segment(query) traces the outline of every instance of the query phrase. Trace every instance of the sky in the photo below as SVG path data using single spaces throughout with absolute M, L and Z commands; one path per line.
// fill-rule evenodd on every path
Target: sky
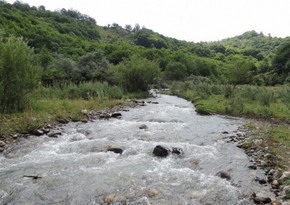
M 283 37 L 290 36 L 290 0 L 80 0 L 22 0 L 22 2 L 27 3 L 31 6 L 37 6 L 44 5 L 46 9 L 54 11 L 62 8 L 73 9 L 90 16 L 94 18 L 99 26 L 105 26 L 109 24 L 116 23 L 123 27 L 128 24 L 134 26 L 136 23 L 161 34 L 181 40 L 196 42 L 205 41 L 215 41 L 242 34 L 247 31 L 254 30 L 260 33 L 261 32 L 266 35 L 271 34 L 271 36 Z M 5 0 L 9 3 L 13 3 L 15 0 Z

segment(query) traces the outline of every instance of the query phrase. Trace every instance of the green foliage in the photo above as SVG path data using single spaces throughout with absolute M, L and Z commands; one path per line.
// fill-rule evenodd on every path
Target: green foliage
M 254 72 L 255 72 L 256 68 L 255 64 L 249 59 L 246 59 L 241 57 L 237 55 L 232 55 L 227 59 L 228 63 L 226 72 L 227 80 L 228 83 L 237 85 L 238 84 L 247 84 L 251 82 L 252 74 Z
M 114 66 L 111 67 L 111 71 L 114 79 L 112 80 L 116 83 L 119 84 L 129 91 L 145 91 L 149 89 L 149 85 L 154 83 L 154 80 L 158 78 L 160 75 L 160 69 L 158 63 L 136 56 L 134 56 L 129 59 L 123 61 L 121 64 Z
M 28 101 L 27 96 L 38 84 L 39 70 L 34 61 L 34 51 L 28 46 L 26 42 L 19 38 L 13 37 L 7 38 L 1 38 L 0 41 L 0 100 L 0 112 L 14 112 L 21 111 L 25 109 Z
M 285 78 L 286 77 L 290 71 L 290 41 L 289 41 L 282 45 L 281 45 L 277 51 L 273 60 L 273 67 L 275 71 L 279 74 L 286 74 Z
M 80 58 L 78 64 L 80 75 L 80 81 L 102 81 L 106 79 L 106 72 L 109 64 L 103 54 L 100 50 L 96 50 L 96 51 L 89 53 L 88 53 Z
M 67 83 L 55 84 L 54 86 L 48 87 L 42 87 L 35 91 L 31 97 L 34 99 L 69 99 L 73 100 L 78 99 L 88 100 L 93 99 L 100 99 L 104 100 L 113 99 L 120 99 L 123 97 L 124 93 L 123 89 L 119 87 L 115 86 L 111 86 L 106 82 L 103 83 L 99 82 L 86 82 L 78 84 L 74 84 L 74 83 L 69 82 Z
M 186 66 L 181 63 L 177 62 L 172 62 L 167 65 L 164 71 L 164 73 L 165 79 L 170 80 L 184 80 L 187 74 Z

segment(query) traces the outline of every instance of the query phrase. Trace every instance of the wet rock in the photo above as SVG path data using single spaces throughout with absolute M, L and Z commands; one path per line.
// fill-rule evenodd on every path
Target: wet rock
M 69 120 L 65 119 L 59 119 L 58 122 L 62 124 L 66 124 L 69 123 Z
M 255 165 L 251 165 L 247 167 L 250 169 L 255 170 L 257 169 L 257 166 Z
M 261 197 L 254 195 L 253 198 L 254 203 L 259 204 L 267 204 L 272 202 L 271 198 L 267 197 Z
M 218 171 L 220 172 L 216 173 L 216 176 L 218 176 L 223 179 L 230 180 L 231 178 L 230 174 L 224 171 Z
M 111 115 L 107 113 L 100 113 L 99 116 L 101 119 L 107 119 L 111 118 Z
M 264 179 L 259 179 L 258 183 L 259 181 L 259 184 L 266 184 L 268 182 Z
M 4 141 L 0 141 L 0 147 L 4 147 L 6 144 Z
M 48 137 L 55 138 L 56 138 L 61 135 L 61 132 L 51 132 L 53 133 L 48 133 Z
M 170 153 L 168 149 L 163 147 L 159 145 L 158 145 L 154 148 L 153 153 L 154 155 L 158 157 L 167 157 L 169 154 Z
M 151 102 L 151 104 L 160 104 L 157 102 Z
M 148 126 L 144 124 L 143 124 L 139 126 L 139 129 L 148 129 Z
M 122 114 L 120 113 L 112 113 L 111 116 L 113 118 L 121 118 Z
M 50 132 L 50 129 L 48 128 L 41 128 L 41 130 L 42 130 L 44 134 L 46 134 Z
M 177 147 L 173 147 L 172 150 L 172 154 L 181 155 L 185 154 L 184 153 L 182 149 L 182 148 Z
M 227 131 L 223 131 L 222 134 L 229 134 L 229 132 Z
M 37 130 L 33 130 L 31 133 L 32 135 L 39 136 L 43 135 L 45 133 L 40 129 L 35 129 Z
M 151 189 L 148 191 L 148 195 L 151 199 L 152 198 L 156 196 L 159 195 L 160 192 L 156 189 Z
M 122 154 L 123 152 L 124 151 L 120 148 L 108 148 L 107 151 L 117 153 L 118 154 Z
M 4 151 L 5 150 L 4 147 L 0 147 L 0 153 Z

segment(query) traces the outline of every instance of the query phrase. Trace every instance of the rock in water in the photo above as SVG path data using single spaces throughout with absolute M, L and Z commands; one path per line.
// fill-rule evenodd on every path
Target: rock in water
M 122 114 L 120 113 L 112 113 L 111 116 L 113 118 L 121 118 Z
M 223 179 L 230 180 L 231 178 L 230 174 L 224 171 L 220 171 L 215 175 L 218 176 Z
M 36 136 L 40 136 L 44 134 L 44 133 L 45 132 L 40 129 L 35 129 L 37 130 L 33 130 L 31 133 L 31 134 Z
M 118 154 L 122 154 L 123 152 L 124 151 L 120 148 L 109 148 L 107 151 L 113 152 Z
M 159 145 L 158 145 L 154 148 L 153 153 L 154 155 L 158 157 L 167 157 L 169 155 L 169 151 L 168 149 L 163 147 Z
M 183 155 L 183 152 L 182 148 L 177 147 L 173 147 L 172 150 L 172 154 Z
M 257 197 L 257 196 L 253 198 L 254 203 L 259 204 L 267 204 L 272 202 L 271 198 L 267 197 Z
M 139 126 L 139 129 L 148 129 L 148 126 L 144 124 L 143 124 Z

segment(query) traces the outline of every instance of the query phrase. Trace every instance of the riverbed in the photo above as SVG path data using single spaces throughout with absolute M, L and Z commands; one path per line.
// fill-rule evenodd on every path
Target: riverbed
M 178 97 L 166 95 L 158 95 L 158 98 L 146 99 L 144 105 L 121 112 L 121 119 L 96 120 L 87 123 L 73 122 L 54 129 L 63 133 L 57 138 L 51 138 L 45 135 L 39 137 L 31 136 L 18 142 L 5 151 L 0 156 L 0 204 L 33 204 L 37 205 L 46 204 L 106 204 L 175 205 L 179 204 L 208 205 L 250 205 L 254 203 L 251 198 L 252 192 L 269 194 L 269 186 L 258 184 L 254 179 L 258 177 L 264 178 L 262 169 L 252 170 L 248 168 L 251 164 L 250 160 L 242 149 L 237 148 L 235 144 L 227 143 L 227 137 L 237 134 L 239 129 L 244 123 L 243 119 L 222 117 L 213 115 L 209 116 L 198 115 L 192 103 Z M 165 158 L 155 157 L 152 152 L 156 145 L 160 145 L 169 149 L 180 148 L 183 152 L 179 155 L 171 154 Z M 122 154 L 106 151 L 110 148 L 119 148 L 123 150 Z M 228 174 L 230 178 L 222 178 L 216 174 L 221 171 Z

